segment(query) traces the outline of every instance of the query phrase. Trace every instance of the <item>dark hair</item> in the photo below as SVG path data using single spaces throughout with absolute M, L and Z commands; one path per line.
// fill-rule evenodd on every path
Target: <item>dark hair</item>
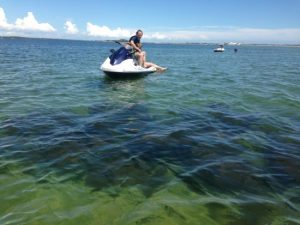
M 143 33 L 144 32 L 140 29 L 136 31 L 136 34 L 140 33 L 139 32 Z

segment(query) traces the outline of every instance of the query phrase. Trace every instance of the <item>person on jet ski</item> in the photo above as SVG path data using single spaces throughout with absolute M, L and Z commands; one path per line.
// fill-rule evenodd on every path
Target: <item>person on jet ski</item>
M 136 31 L 136 35 L 132 36 L 129 40 L 129 45 L 136 51 L 134 54 L 140 66 L 147 68 L 152 67 L 152 66 L 156 68 L 158 72 L 162 72 L 166 70 L 166 68 L 161 67 L 155 64 L 150 62 L 146 62 L 146 52 L 141 50 L 143 49 L 142 48 L 141 39 L 143 35 L 143 31 L 139 29 L 139 30 Z
M 136 51 L 134 55 L 136 58 L 140 66 L 143 66 L 145 61 L 145 54 L 146 54 L 142 49 L 141 41 L 140 41 L 143 35 L 143 31 L 141 30 L 137 30 L 136 35 L 132 36 L 129 40 L 129 45 L 134 49 L 132 50 Z

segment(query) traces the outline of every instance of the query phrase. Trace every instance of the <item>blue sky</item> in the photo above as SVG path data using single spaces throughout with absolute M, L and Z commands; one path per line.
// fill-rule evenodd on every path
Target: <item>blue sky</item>
M 136 29 L 144 29 L 144 40 L 162 42 L 225 42 L 229 41 L 247 43 L 277 43 L 300 44 L 300 0 L 253 0 L 249 1 L 233 0 L 199 0 L 171 1 L 154 0 L 150 1 L 136 0 L 110 1 L 82 0 L 74 1 L 64 0 L 66 1 L 50 0 L 46 1 L 34 0 L 19 1 L 15 0 L 0 0 L 0 35 L 14 35 L 36 37 L 67 38 L 76 39 L 108 39 L 127 38 L 134 33 Z

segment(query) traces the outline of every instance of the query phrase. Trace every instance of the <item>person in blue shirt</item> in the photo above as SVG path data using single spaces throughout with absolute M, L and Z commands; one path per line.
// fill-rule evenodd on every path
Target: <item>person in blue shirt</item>
M 146 52 L 142 50 L 142 48 L 141 39 L 143 35 L 143 31 L 141 30 L 137 30 L 136 33 L 136 35 L 132 36 L 129 40 L 129 44 L 136 52 L 135 51 L 135 56 L 140 66 L 147 68 L 154 66 L 158 72 L 162 72 L 166 70 L 166 68 L 161 67 L 153 63 L 149 62 L 146 61 Z
M 136 52 L 135 51 L 135 56 L 140 66 L 143 66 L 145 61 L 146 56 L 144 55 L 146 54 L 142 49 L 141 41 L 140 41 L 143 35 L 143 34 L 142 30 L 138 30 L 136 33 L 136 35 L 132 36 L 129 40 L 129 44 Z

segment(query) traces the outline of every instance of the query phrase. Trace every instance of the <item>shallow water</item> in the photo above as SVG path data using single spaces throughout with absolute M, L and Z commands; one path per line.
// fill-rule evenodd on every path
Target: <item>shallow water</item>
M 153 74 L 141 79 L 127 80 L 111 80 L 105 77 L 99 69 L 100 62 L 104 61 L 110 49 L 118 46 L 110 43 L 52 40 L 24 39 L 0 39 L 0 224 L 178 224 L 231 225 L 300 224 L 300 113 L 300 49 L 289 47 L 268 47 L 240 46 L 237 54 L 229 46 L 223 54 L 211 52 L 214 46 L 144 44 L 150 60 L 170 69 L 164 74 Z

